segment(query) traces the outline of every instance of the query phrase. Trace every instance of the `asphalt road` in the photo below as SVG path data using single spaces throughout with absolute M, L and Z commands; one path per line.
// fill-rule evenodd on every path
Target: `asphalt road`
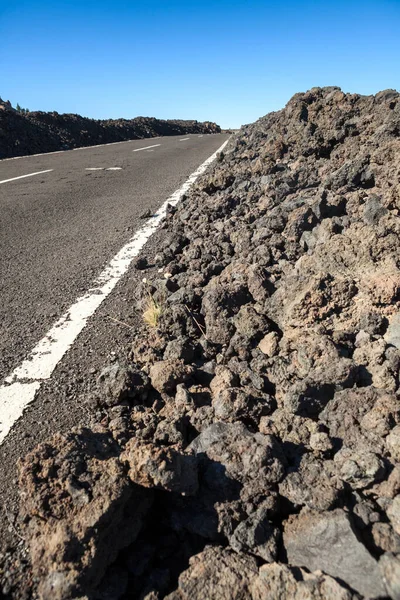
M 5 380 L 78 297 L 88 290 L 107 264 L 145 223 L 141 216 L 148 210 L 154 212 L 228 139 L 227 135 L 191 135 L 179 137 L 155 138 L 51 154 L 0 161 L 0 389 Z M 88 321 L 70 349 L 59 362 L 50 379 L 44 381 L 37 394 L 0 445 L 0 556 L 8 548 L 12 555 L 24 548 L 15 519 L 18 511 L 17 461 L 36 445 L 54 433 L 101 418 L 86 401 L 87 393 L 103 367 L 119 357 L 125 358 L 131 343 L 132 330 L 119 322 L 135 327 L 141 318 L 134 301 L 144 273 L 132 266 Z M 154 256 L 164 235 L 163 229 L 158 229 L 143 248 L 147 256 Z M 42 171 L 48 172 L 26 177 L 21 176 Z
M 27 353 L 48 330 L 54 322 L 90 284 L 106 264 L 142 224 L 140 217 L 147 209 L 154 210 L 187 179 L 190 174 L 223 143 L 227 136 L 222 135 L 186 136 L 147 139 L 45 155 L 0 161 L 0 383 L 23 360 Z M 16 179 L 32 173 L 40 174 Z

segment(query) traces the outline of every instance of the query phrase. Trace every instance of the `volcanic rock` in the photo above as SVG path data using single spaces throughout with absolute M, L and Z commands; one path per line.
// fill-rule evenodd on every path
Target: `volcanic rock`
M 379 565 L 356 537 L 348 515 L 341 508 L 329 513 L 300 513 L 300 515 L 291 517 L 284 527 L 284 543 L 289 563 L 294 566 L 306 567 L 311 571 L 320 570 L 345 582 L 364 596 L 370 598 L 385 597 L 386 591 L 379 569 Z
M 133 568 L 139 551 L 135 543 L 117 557 L 111 569 L 133 569 L 126 580 L 126 596 L 154 598 L 282 598 L 398 598 L 400 530 L 399 395 L 400 354 L 398 316 L 400 312 L 400 95 L 392 89 L 370 97 L 344 93 L 337 87 L 313 89 L 293 97 L 283 110 L 270 114 L 232 136 L 223 153 L 166 218 L 162 235 L 166 235 L 153 262 L 166 268 L 167 280 L 149 270 L 148 285 L 166 299 L 156 333 L 144 327 L 132 335 L 126 355 L 136 358 L 107 371 L 95 391 L 115 454 L 95 466 L 108 491 L 110 473 L 121 473 L 115 495 L 142 493 L 155 499 L 137 539 L 145 550 L 138 574 Z M 87 460 L 76 480 L 57 484 L 57 471 L 39 485 L 50 486 L 57 507 L 66 501 L 54 492 L 60 488 L 84 512 L 89 492 L 83 483 Z M 45 535 L 47 525 L 34 519 L 27 503 L 29 515 L 39 533 L 28 535 L 40 588 L 46 584 L 49 565 Z M 65 567 L 60 557 L 53 560 L 78 590 L 81 581 L 101 593 L 101 583 L 79 557 Z M 106 515 L 116 509 L 115 523 L 123 522 L 117 503 L 104 505 Z M 116 528 L 108 530 L 110 547 L 120 548 Z M 28 477 L 21 478 L 22 493 L 35 488 Z M 103 547 L 100 529 L 91 548 Z M 128 372 L 143 379 L 136 386 Z M 83 558 L 92 551 L 84 543 Z M 108 558 L 97 562 L 107 570 Z
M 133 542 L 137 536 L 152 502 L 152 497 L 150 492 L 130 483 L 118 458 L 118 448 L 106 430 L 91 431 L 86 429 L 80 429 L 64 436 L 59 434 L 39 446 L 20 463 L 20 484 L 22 491 L 22 515 L 26 523 L 26 537 L 31 553 L 33 572 L 40 582 L 39 592 L 44 600 L 67 600 L 91 589 L 99 583 L 107 566 L 115 560 L 120 549 Z

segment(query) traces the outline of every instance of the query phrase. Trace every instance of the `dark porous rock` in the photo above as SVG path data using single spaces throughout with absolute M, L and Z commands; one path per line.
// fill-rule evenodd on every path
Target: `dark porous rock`
M 100 393 L 100 403 L 104 403 L 109 406 L 117 405 L 125 401 L 135 401 L 142 402 L 147 396 L 147 391 L 149 387 L 149 380 L 147 374 L 131 365 L 118 362 L 115 362 L 103 369 L 98 378 L 98 386 Z
M 386 589 L 381 574 L 378 563 L 359 540 L 356 535 L 353 526 L 347 513 L 340 508 L 333 511 L 321 513 L 303 511 L 298 515 L 292 517 L 285 523 L 283 538 L 289 565 L 294 566 L 305 567 L 311 571 L 320 570 L 344 582 L 356 591 L 368 598 L 378 598 L 386 596 Z
M 229 539 L 230 546 L 238 552 L 246 552 L 259 557 L 268 562 L 272 562 L 277 559 L 278 551 L 278 546 L 280 539 L 280 531 L 269 519 L 269 508 L 261 506 L 256 511 L 238 525 L 234 532 Z
M 172 340 L 167 344 L 164 354 L 164 360 L 176 360 L 182 359 L 186 363 L 191 362 L 194 356 L 194 349 L 192 344 L 189 338 L 185 337 L 182 337 Z
M 400 535 L 400 494 L 397 494 L 390 503 L 387 507 L 387 516 L 388 516 L 393 528 L 396 532 L 396 533 Z
M 216 423 L 204 431 L 189 445 L 189 450 L 198 455 L 207 457 L 206 466 L 204 477 L 210 487 L 224 486 L 224 480 L 220 478 L 221 471 L 230 479 L 240 483 L 242 487 L 243 498 L 247 498 L 266 491 L 271 486 L 277 483 L 283 478 L 285 471 L 285 459 L 281 448 L 273 436 L 250 432 L 242 423 L 224 424 Z
M 108 433 L 104 430 L 91 431 L 87 429 L 80 429 L 65 435 L 58 434 L 47 442 L 40 445 L 19 464 L 22 505 L 22 515 L 26 524 L 25 535 L 30 548 L 33 572 L 38 581 L 39 596 L 45 600 L 66 600 L 89 592 L 98 585 L 106 567 L 116 559 L 119 550 L 136 540 L 152 501 L 152 493 L 130 483 L 118 456 L 118 447 Z
M 349 448 L 353 448 L 359 452 L 363 450 L 375 452 L 383 452 L 385 447 L 382 435 L 387 435 L 400 416 L 396 397 L 382 390 L 378 390 L 371 386 L 366 388 L 344 390 L 335 394 L 334 398 L 330 400 L 320 416 L 321 421 L 328 427 L 331 436 L 341 440 Z
M 148 263 L 147 257 L 143 256 L 144 257 L 139 257 L 134 263 L 135 268 L 139 270 L 143 270 L 147 268 L 148 268 L 149 264 Z
M 311 509 L 322 511 L 332 508 L 337 505 L 343 492 L 343 485 L 336 473 L 332 461 L 325 461 L 315 457 L 311 454 L 305 453 L 295 464 L 292 468 L 289 468 L 286 476 L 279 486 L 279 491 L 282 497 L 286 498 L 296 507 L 306 506 Z
M 373 523 L 371 530 L 373 541 L 376 547 L 381 551 L 387 552 L 391 552 L 396 554 L 400 554 L 400 535 L 394 531 L 393 527 L 389 523 L 381 522 Z
M 250 387 L 232 388 L 221 390 L 218 394 L 213 397 L 212 405 L 214 410 L 215 417 L 220 420 L 232 422 L 241 421 L 246 424 L 250 424 L 254 427 L 257 427 L 261 417 L 270 414 L 276 406 L 275 400 L 269 395 Z
M 125 451 L 121 455 L 121 461 L 126 462 L 129 466 L 128 476 L 134 483 L 146 488 L 157 488 L 185 495 L 195 495 L 198 489 L 197 461 L 194 456 L 180 453 L 172 447 L 160 447 L 150 442 L 146 442 L 133 438 L 126 445 Z
M 250 587 L 258 572 L 257 564 L 255 559 L 246 555 L 239 555 L 232 551 L 218 546 L 208 546 L 203 552 L 192 557 L 190 561 L 189 568 L 180 575 L 177 590 L 166 596 L 166 600 L 202 600 L 206 599 L 248 600 L 251 596 Z
M 377 224 L 381 218 L 385 216 L 389 212 L 381 203 L 379 197 L 375 195 L 370 195 L 367 200 L 364 207 L 364 218 L 365 222 L 371 225 Z
M 385 468 L 383 459 L 373 452 L 362 451 L 358 452 L 347 448 L 343 448 L 335 454 L 334 461 L 337 467 L 338 476 L 349 484 L 355 489 L 361 489 L 366 487 L 383 479 L 385 474 Z

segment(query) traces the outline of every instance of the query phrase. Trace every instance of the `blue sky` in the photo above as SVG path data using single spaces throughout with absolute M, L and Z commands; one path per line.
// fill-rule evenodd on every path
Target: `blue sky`
M 388 88 L 400 89 L 400 0 L 328 1 L 305 0 L 269 1 L 205 0 L 196 2 L 176 0 L 143 2 L 115 0 L 51 0 L 0 0 L 0 96 L 29 109 L 76 113 L 95 118 L 131 118 L 139 115 L 163 118 L 190 118 L 216 121 L 224 127 L 236 127 L 253 121 L 270 111 L 282 108 L 293 94 L 315 86 L 338 85 L 345 91 L 369 94 Z

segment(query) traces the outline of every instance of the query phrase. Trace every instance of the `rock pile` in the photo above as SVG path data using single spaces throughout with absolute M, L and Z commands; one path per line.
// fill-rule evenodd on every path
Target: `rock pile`
M 0 159 L 37 153 L 47 152 L 108 143 L 159 136 L 176 135 L 195 133 L 220 133 L 220 127 L 214 123 L 206 122 L 175 120 L 162 120 L 153 118 L 139 117 L 129 120 L 124 119 L 112 120 L 96 120 L 83 117 L 73 114 L 59 114 L 55 112 L 35 112 L 19 113 L 11 107 L 10 102 L 4 102 L 0 100 Z
M 104 369 L 92 398 L 105 415 L 100 426 L 55 436 L 29 454 L 20 466 L 22 513 L 40 597 L 54 600 L 85 596 L 100 600 L 123 598 L 186 600 L 206 599 L 315 599 L 400 598 L 400 408 L 399 395 L 400 335 L 400 95 L 390 90 L 368 97 L 343 94 L 339 88 L 316 88 L 293 97 L 284 109 L 242 129 L 213 167 L 178 207 L 167 212 L 165 246 L 145 263 L 158 267 L 146 274 L 147 290 L 163 307 L 157 329 L 138 333 L 129 360 Z

